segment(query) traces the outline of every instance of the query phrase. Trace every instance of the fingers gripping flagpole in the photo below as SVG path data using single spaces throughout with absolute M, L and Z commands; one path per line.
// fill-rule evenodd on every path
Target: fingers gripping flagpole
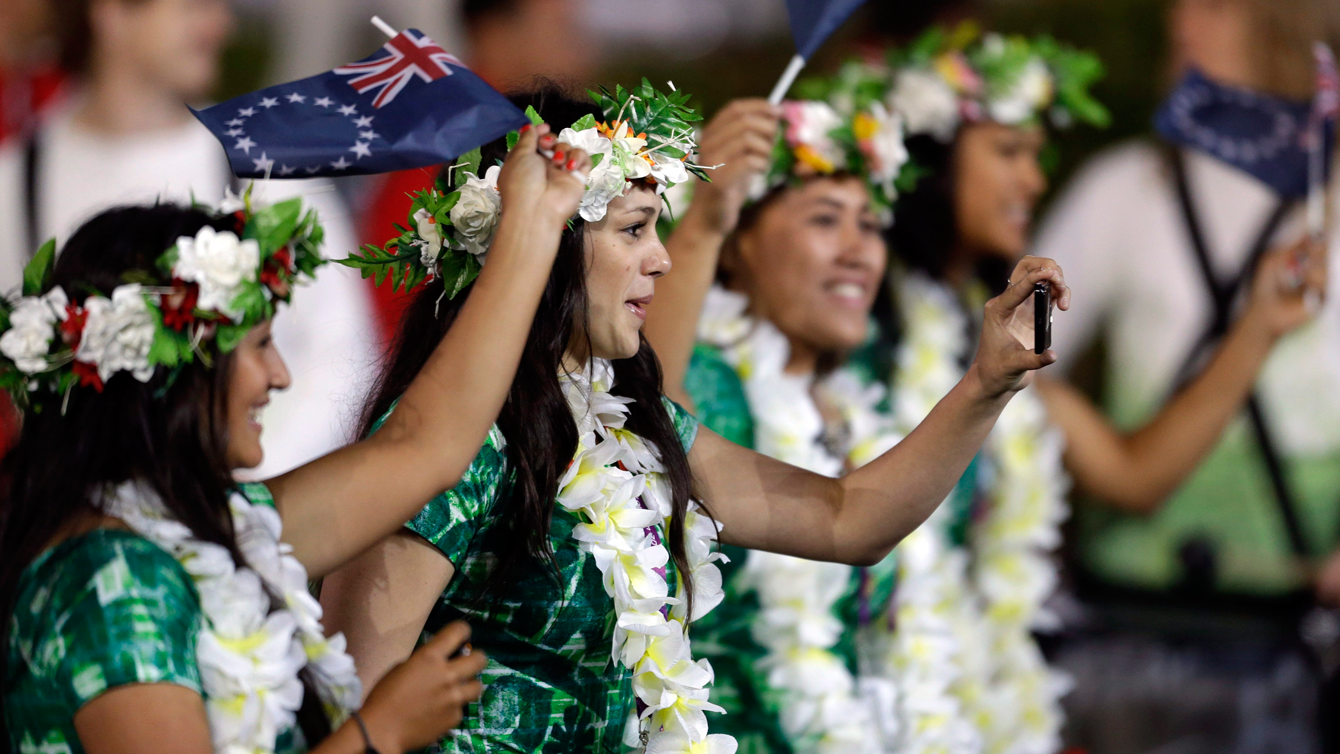
M 378 16 L 374 15 L 371 19 L 372 24 L 390 38 L 394 39 L 400 33 L 384 21 Z M 587 179 L 587 174 L 580 171 L 571 171 L 573 176 L 584 183 Z M 552 158 L 554 154 L 553 150 L 541 148 L 536 151 L 547 158 Z
M 780 103 L 807 62 L 804 57 L 797 53 L 791 60 L 771 92 L 768 98 L 769 103 L 775 106 Z

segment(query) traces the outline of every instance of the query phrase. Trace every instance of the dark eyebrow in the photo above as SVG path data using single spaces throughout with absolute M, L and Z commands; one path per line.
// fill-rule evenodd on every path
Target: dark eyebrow
M 647 206 L 643 206 L 638 208 L 626 210 L 626 213 L 631 214 L 640 214 L 646 217 L 648 217 L 656 213 L 657 209 L 655 207 Z

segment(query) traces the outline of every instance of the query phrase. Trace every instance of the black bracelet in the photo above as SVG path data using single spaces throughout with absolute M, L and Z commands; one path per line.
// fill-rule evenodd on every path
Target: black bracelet
M 373 744 L 367 729 L 358 711 L 354 711 L 350 714 L 360 730 L 365 743 L 365 749 L 364 754 L 380 754 Z

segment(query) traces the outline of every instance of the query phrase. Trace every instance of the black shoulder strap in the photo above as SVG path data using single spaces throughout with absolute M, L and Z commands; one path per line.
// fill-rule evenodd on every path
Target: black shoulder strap
M 35 253 L 41 243 L 39 214 L 40 208 L 40 191 L 39 180 L 41 149 L 37 133 L 35 131 L 29 135 L 24 148 L 22 181 L 23 201 L 22 206 L 25 214 L 26 254 L 31 255 Z
M 1217 278 L 1212 267 L 1205 236 L 1192 198 L 1184 157 L 1179 150 L 1172 150 L 1170 157 L 1179 202 L 1191 245 L 1215 309 L 1211 323 L 1202 334 L 1179 370 L 1178 389 L 1195 376 L 1201 353 L 1224 336 L 1232 323 L 1233 304 L 1240 290 L 1247 284 L 1276 231 L 1293 205 L 1293 201 L 1282 199 L 1267 219 L 1255 239 L 1246 263 L 1232 280 L 1222 284 Z M 1310 550 L 1298 519 L 1296 499 L 1288 482 L 1281 457 L 1269 429 L 1259 397 L 1253 393 L 1247 400 L 1247 411 L 1292 549 L 1298 557 L 1310 557 Z

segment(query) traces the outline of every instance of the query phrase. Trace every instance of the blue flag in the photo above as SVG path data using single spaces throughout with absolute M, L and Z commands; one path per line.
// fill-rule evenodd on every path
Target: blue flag
M 420 31 L 411 29 L 400 33 L 368 58 L 316 76 L 250 93 L 194 113 L 223 144 L 234 173 L 239 177 L 301 178 L 389 172 L 444 163 L 530 122 L 519 109 Z
M 803 58 L 809 60 L 822 44 L 866 0 L 787 0 L 790 26 L 798 53 Z
M 1309 162 L 1307 132 L 1312 106 L 1308 101 L 1295 102 L 1213 82 L 1194 69 L 1188 72 L 1155 115 L 1155 129 L 1169 143 L 1203 151 L 1255 177 L 1284 197 L 1301 197 L 1307 194 Z M 1333 133 L 1326 140 L 1333 143 Z

